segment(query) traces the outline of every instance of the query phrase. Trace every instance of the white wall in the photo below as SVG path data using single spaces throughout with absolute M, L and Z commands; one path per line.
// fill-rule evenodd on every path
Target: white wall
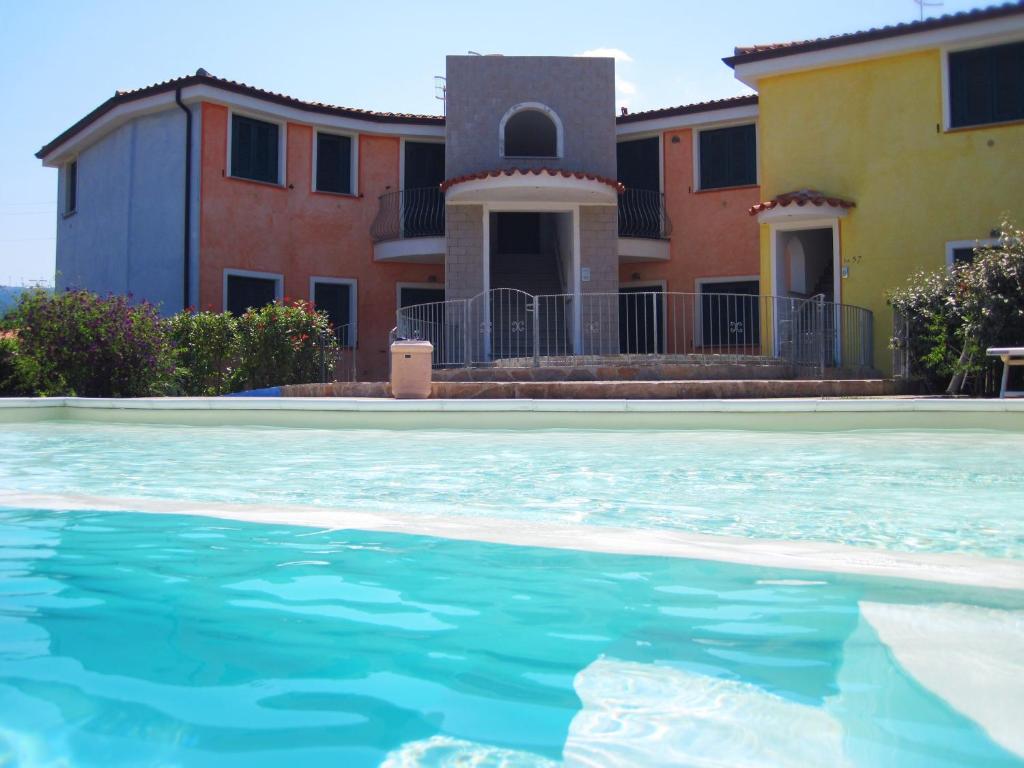
M 183 242 L 185 114 L 178 107 L 135 119 L 107 135 L 78 155 L 78 184 L 76 213 L 64 217 L 64 171 L 59 172 L 56 277 L 57 288 L 84 288 L 100 293 L 132 294 L 137 301 L 146 300 L 159 305 L 166 315 L 183 307 Z

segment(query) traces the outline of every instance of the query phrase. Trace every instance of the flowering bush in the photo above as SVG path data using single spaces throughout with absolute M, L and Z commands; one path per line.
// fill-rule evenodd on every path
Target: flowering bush
M 326 314 L 316 312 L 308 302 L 278 303 L 248 311 L 239 319 L 228 313 L 185 311 L 163 320 L 151 304 L 132 305 L 128 296 L 101 297 L 86 291 L 74 290 L 55 295 L 39 290 L 24 294 L 17 307 L 4 318 L 0 334 L 0 395 L 67 395 L 123 397 L 169 394 L 216 396 L 241 389 L 328 380 L 337 360 L 338 342 Z
M 966 377 L 984 373 L 995 364 L 984 354 L 987 348 L 993 346 L 1016 346 L 1024 344 L 1024 232 L 1009 224 L 1004 224 L 998 243 L 993 246 L 976 248 L 972 262 L 956 264 L 951 270 L 914 275 L 907 287 L 891 292 L 889 302 L 907 321 L 909 335 L 907 339 L 912 373 L 923 379 L 930 388 L 937 389 L 945 379 L 950 381 L 946 391 L 951 394 L 960 393 Z M 982 387 L 975 385 L 974 394 L 982 394 Z
M 185 311 L 172 316 L 169 322 L 170 336 L 174 346 L 175 376 L 178 391 L 182 394 L 200 396 L 217 396 L 237 390 L 240 384 L 239 366 L 240 360 L 239 322 L 231 313 L 197 312 Z
M 34 289 L 23 294 L 17 307 L 6 320 L 17 328 L 18 354 L 26 358 L 25 366 L 32 369 L 32 388 L 40 394 L 106 397 L 130 397 L 160 394 L 167 389 L 173 369 L 170 343 L 165 322 L 151 303 L 132 305 L 126 296 L 101 296 L 82 290 L 70 290 L 57 295 Z
M 307 302 L 300 300 L 290 304 L 277 302 L 257 309 L 250 309 L 238 320 L 239 348 L 241 363 L 240 378 L 246 387 L 255 388 L 325 380 L 325 376 L 332 373 L 337 357 L 338 343 L 326 314 L 317 311 Z

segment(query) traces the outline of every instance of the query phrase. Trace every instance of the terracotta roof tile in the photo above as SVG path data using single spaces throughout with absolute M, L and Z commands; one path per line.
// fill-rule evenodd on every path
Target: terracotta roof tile
M 120 105 L 150 96 L 196 85 L 207 85 L 231 92 L 309 111 L 382 123 L 444 126 L 444 116 L 391 112 L 381 112 L 304 100 L 213 75 L 200 68 L 195 74 L 170 79 L 136 89 L 118 90 L 115 94 L 40 149 L 35 155 L 41 159 L 60 144 L 72 137 L 108 112 Z M 757 94 L 750 94 L 690 104 L 649 110 L 615 117 L 618 124 L 637 122 L 657 118 L 699 113 L 757 104 Z
M 839 197 L 826 195 L 820 191 L 809 189 L 803 189 L 781 194 L 769 200 L 756 203 L 748 209 L 748 213 L 752 216 L 777 207 L 787 207 L 794 204 L 801 208 L 809 204 L 818 207 L 829 206 L 847 209 L 854 208 L 856 204 L 852 201 Z
M 933 18 L 814 39 L 736 47 L 733 56 L 722 59 L 730 68 L 744 63 L 814 51 L 911 34 L 1008 16 L 1024 14 L 1024 0 L 946 15 Z
M 743 95 L 678 106 L 655 109 L 621 115 L 617 119 L 617 123 L 621 124 L 658 118 L 705 112 L 750 105 L 758 104 L 758 96 L 754 94 Z
M 444 117 L 403 113 L 382 112 L 324 104 L 320 102 L 307 101 L 214 76 L 200 68 L 195 74 L 171 79 L 137 89 L 119 91 L 39 150 L 35 156 L 42 158 L 58 145 L 76 134 L 119 105 L 147 97 L 195 85 L 206 85 L 287 106 L 292 106 L 308 111 L 353 118 L 373 122 L 424 125 L 444 125 Z
M 539 168 L 514 168 L 496 169 L 477 172 L 456 177 L 443 181 L 440 186 L 442 192 L 447 191 L 450 187 L 464 182 L 502 176 L 524 175 L 538 175 L 558 176 L 599 182 L 610 186 L 620 193 L 625 192 L 625 186 L 616 180 L 590 173 L 543 167 Z

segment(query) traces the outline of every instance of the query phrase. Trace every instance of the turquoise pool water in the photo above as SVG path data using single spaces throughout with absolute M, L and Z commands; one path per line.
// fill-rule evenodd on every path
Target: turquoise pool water
M 960 431 L 810 433 L 597 431 L 402 431 L 132 426 L 53 422 L 5 426 L 0 432 L 0 491 L 89 494 L 94 496 L 301 505 L 428 516 L 487 516 L 537 521 L 663 529 L 764 539 L 820 541 L 909 552 L 959 553 L 1024 560 L 1024 438 L 1020 434 Z
M 149 514 L 0 509 L 0 764 L 26 766 L 185 766 L 558 765 L 1006 766 L 1023 764 L 983 729 L 908 673 L 866 618 L 880 606 L 896 617 L 922 610 L 964 610 L 983 618 L 1021 614 L 1024 596 L 664 558 L 590 554 L 389 534 L 331 531 Z M 50 447 L 53 464 L 39 463 L 40 476 L 67 484 L 85 479 L 85 467 L 103 464 L 87 454 L 85 433 L 65 430 L 75 448 Z M 144 466 L 119 481 L 119 490 L 154 493 L 169 483 Z M 244 461 L 263 466 L 267 435 L 256 432 Z M 30 430 L 17 439 L 45 445 L 45 435 Z M 217 451 L 248 433 L 219 436 Z M 217 483 L 197 476 L 198 490 L 212 493 Z M 163 448 L 187 444 L 168 431 Z

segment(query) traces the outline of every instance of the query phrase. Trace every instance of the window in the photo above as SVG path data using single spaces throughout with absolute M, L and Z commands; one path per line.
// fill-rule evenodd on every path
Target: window
M 77 208 L 77 161 L 72 161 L 65 166 L 64 211 L 65 215 L 71 214 L 75 212 Z
M 701 190 L 757 184 L 756 159 L 756 130 L 754 124 L 739 126 L 702 131 L 698 133 L 699 148 L 699 186 Z
M 705 282 L 700 284 L 700 343 L 706 347 L 730 347 L 755 345 L 759 343 L 759 280 L 731 280 L 720 282 Z
M 627 189 L 654 191 L 660 190 L 660 140 L 658 136 L 646 139 L 623 141 L 616 144 L 618 182 L 622 182 Z
M 352 137 L 318 132 L 316 136 L 316 190 L 344 194 L 353 194 L 352 176 Z
M 558 128 L 553 118 L 540 109 L 528 108 L 515 112 L 504 121 L 503 146 L 503 154 L 507 157 L 559 157 Z
M 977 249 L 991 248 L 999 246 L 1000 242 L 999 238 L 987 238 L 985 239 L 951 241 L 946 243 L 946 264 L 951 267 L 957 264 L 974 262 Z
M 433 360 L 438 361 L 446 361 L 458 359 L 458 352 L 450 356 L 448 350 L 459 347 L 446 319 L 445 291 L 442 286 L 435 284 L 404 284 L 397 284 L 399 310 L 409 307 L 417 307 L 406 312 L 400 312 L 403 332 L 413 337 L 430 340 L 434 347 Z
M 244 314 L 249 308 L 258 308 L 272 303 L 280 297 L 282 279 L 275 275 L 257 275 L 234 273 L 225 273 L 225 306 L 228 311 L 237 316 Z
M 356 315 L 355 288 L 355 281 L 324 278 L 313 278 L 311 294 L 315 310 L 326 312 L 342 346 L 354 346 L 355 342 Z
M 416 286 L 405 286 L 399 285 L 399 308 L 422 304 L 437 302 L 443 302 L 445 299 L 445 293 L 444 288 L 438 287 Z
M 966 263 L 971 263 L 974 259 L 974 248 L 971 247 L 952 248 L 952 260 L 953 264 Z
M 951 52 L 948 57 L 950 128 L 981 125 L 1024 119 L 1024 41 L 1008 44 L 964 51 Z
M 280 183 L 279 157 L 280 127 L 276 124 L 253 119 L 239 115 L 233 115 L 231 130 L 231 176 L 276 184 Z

